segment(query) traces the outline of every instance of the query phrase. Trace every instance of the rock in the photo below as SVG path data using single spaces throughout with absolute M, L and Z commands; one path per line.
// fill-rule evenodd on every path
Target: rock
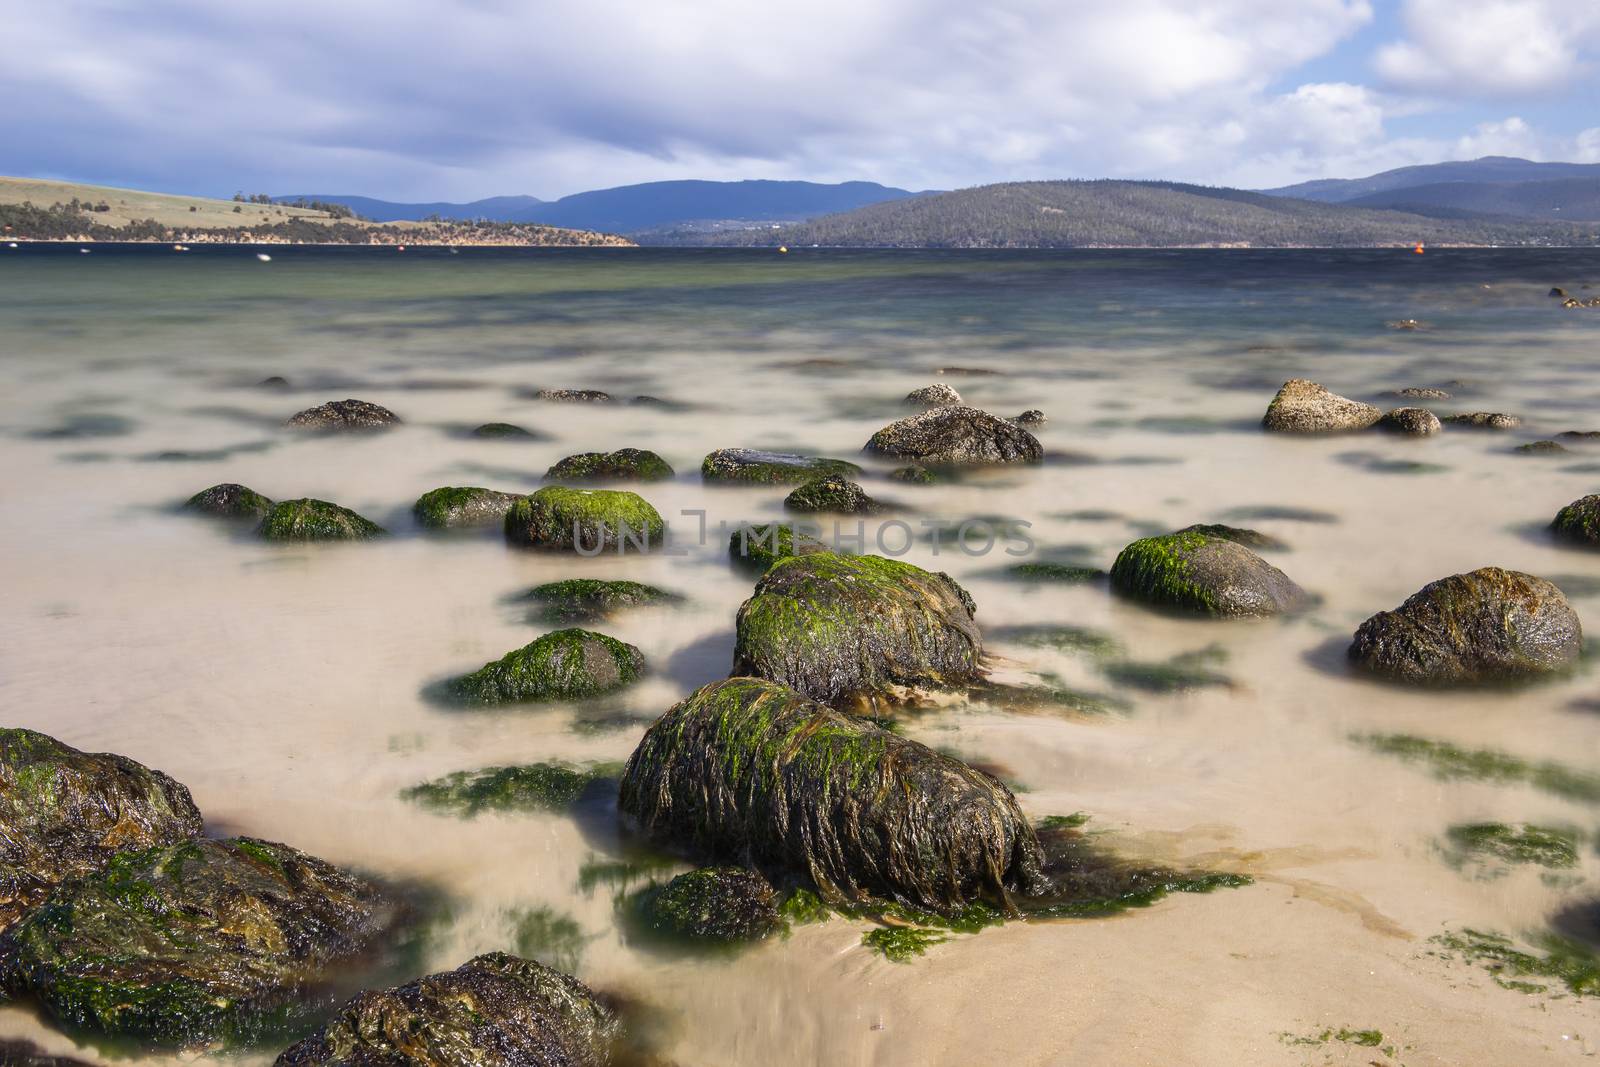
M 452 971 L 430 975 L 391 989 L 365 991 L 345 1004 L 318 1032 L 280 1054 L 274 1067 L 603 1067 L 611 1062 L 611 1047 L 621 1031 L 617 1017 L 594 992 L 576 979 L 537 962 L 498 952 L 478 956 Z
M 936 374 L 948 376 L 979 377 L 990 377 L 1001 376 L 1001 372 L 991 369 L 956 366 L 947 366 L 936 369 Z
M 1358 628 L 1348 656 L 1360 668 L 1393 681 L 1424 685 L 1457 685 L 1518 679 L 1562 670 L 1576 663 L 1582 649 L 1581 623 L 1563 594 L 1549 581 L 1527 574 L 1490 567 L 1433 581 L 1394 610 L 1375 614 Z
M 639 919 L 650 932 L 667 937 L 725 943 L 759 940 L 787 928 L 778 908 L 778 894 L 761 874 L 741 867 L 723 866 L 702 868 L 677 876 L 664 885 L 652 886 L 637 897 Z
M 612 395 L 598 390 L 550 389 L 539 389 L 534 396 L 540 401 L 563 403 L 586 403 L 607 404 L 613 401 Z
M 1044 413 L 1038 409 L 1030 409 L 1021 413 L 1013 421 L 1019 425 L 1026 426 L 1037 426 L 1046 424 L 1048 420 Z
M 234 483 L 222 483 L 201 491 L 187 500 L 183 509 L 207 516 L 232 520 L 247 519 L 261 520 L 274 505 L 271 500 L 244 486 Z
M 1390 432 L 1414 436 L 1428 436 L 1438 433 L 1442 427 L 1439 419 L 1429 409 L 1414 407 L 1404 407 L 1394 409 L 1385 414 L 1378 423 L 1379 427 Z
M 754 678 L 733 678 L 702 687 L 652 725 L 627 763 L 618 804 L 649 833 L 711 859 L 752 863 L 768 874 L 806 877 L 829 904 L 855 904 L 879 898 L 950 914 L 980 899 L 1009 908 L 1011 891 L 1028 889 L 1039 879 L 1040 849 L 1036 836 L 1009 790 L 993 777 L 862 719 L 840 713 L 776 683 Z
M 1284 551 L 1290 546 L 1281 539 L 1249 528 L 1242 528 L 1221 524 L 1195 524 L 1176 531 L 1177 534 L 1198 533 L 1231 541 L 1254 550 Z
M 1551 526 L 1553 534 L 1560 540 L 1600 548 L 1600 495 L 1588 495 L 1562 508 L 1557 514 Z
M 551 632 L 472 673 L 452 679 L 444 687 L 444 693 L 458 703 L 493 704 L 587 699 L 623 689 L 643 676 L 646 662 L 640 649 L 605 635 L 575 628 Z
M 257 534 L 265 540 L 283 542 L 343 541 L 365 540 L 386 535 L 386 531 L 353 511 L 325 501 L 306 498 L 280 502 L 272 506 L 257 528 Z
M 1566 440 L 1587 442 L 1600 440 L 1600 431 L 1565 431 L 1556 435 L 1559 440 Z
M 674 478 L 673 468 L 654 452 L 632 448 L 624 448 L 608 453 L 591 452 L 568 456 L 549 468 L 544 476 L 546 482 L 591 482 L 607 480 L 656 481 Z
M 395 413 L 384 407 L 357 399 L 347 399 L 340 401 L 334 401 L 302 411 L 291 417 L 286 424 L 291 427 L 326 432 L 363 432 L 386 429 L 402 422 Z
M 1555 298 L 1564 299 L 1568 297 L 1567 291 L 1560 287 L 1553 287 L 1549 290 L 1548 297 Z
M 291 384 L 285 377 L 273 375 L 263 379 L 257 383 L 257 387 L 260 388 L 281 391 L 287 390 L 291 388 Z
M 683 602 L 680 595 L 635 581 L 576 578 L 562 580 L 537 586 L 528 592 L 525 598 L 539 605 L 540 616 L 547 621 L 597 621 L 606 619 L 627 608 Z
M 1452 399 L 1452 394 L 1446 390 L 1437 388 L 1409 387 L 1396 390 L 1392 395 L 1402 398 L 1415 399 Z
M 910 465 L 903 467 L 897 468 L 889 472 L 888 477 L 894 480 L 911 484 L 929 485 L 937 483 L 940 479 L 934 471 L 919 465 Z
M 704 459 L 700 469 L 705 482 L 771 484 L 796 484 L 833 474 L 851 477 L 861 474 L 861 468 L 855 464 L 842 460 L 740 448 L 729 448 L 712 451 Z
M 1445 416 L 1441 421 L 1445 423 L 1497 430 L 1508 430 L 1518 428 L 1522 422 L 1520 417 L 1512 414 L 1483 412 L 1472 412 Z
M 775 524 L 742 525 L 730 536 L 729 555 L 735 563 L 763 573 L 779 561 L 793 556 L 830 551 L 829 547 L 815 537 L 797 530 L 793 525 Z
M 803 513 L 816 513 L 821 512 L 852 515 L 872 514 L 882 510 L 881 506 L 867 495 L 861 486 L 838 475 L 832 475 L 803 484 L 792 492 L 783 500 L 786 510 Z
M 971 407 L 959 406 L 938 408 L 899 420 L 879 430 L 866 444 L 865 450 L 879 455 L 915 461 L 920 464 L 970 464 L 1037 463 L 1043 459 L 1043 449 L 1038 440 L 1022 428 L 988 413 Z
M 919 388 L 908 393 L 904 400 L 907 405 L 925 408 L 934 408 L 948 406 L 959 406 L 964 403 L 960 395 L 953 387 L 940 383 Z
M 675 406 L 672 402 L 650 395 L 636 395 L 627 402 L 631 405 L 651 407 L 670 408 Z
M 494 440 L 513 440 L 518 439 L 531 440 L 538 439 L 538 435 L 520 426 L 502 422 L 482 424 L 470 431 L 473 437 Z
M 782 683 L 815 700 L 832 703 L 873 696 L 894 687 L 951 688 L 981 680 L 983 648 L 970 595 L 946 575 L 880 556 L 846 556 L 819 551 L 780 560 L 762 577 L 737 614 L 733 674 L 761 677 Z
M 118 851 L 173 844 L 200 835 L 203 821 L 186 788 L 166 775 L 120 755 L 85 753 L 32 729 L 0 728 L 0 930 L 42 902 L 57 884 L 100 868 Z
M 513 504 L 522 497 L 518 494 L 502 492 L 479 487 L 444 487 L 426 493 L 413 505 L 413 514 L 420 525 L 429 529 L 439 530 L 500 525 Z
M 515 502 L 505 517 L 506 541 L 515 546 L 560 549 L 577 549 L 589 554 L 610 549 L 621 551 L 628 546 L 643 550 L 661 547 L 667 526 L 657 511 L 636 493 L 618 490 L 578 489 L 550 485 Z
M 1194 529 L 1134 541 L 1120 552 L 1110 572 L 1111 586 L 1119 593 L 1160 607 L 1217 617 L 1271 616 L 1296 610 L 1308 602 L 1307 594 L 1282 572 L 1239 543 Z
M 1423 323 L 1415 319 L 1404 319 L 1402 320 L 1393 320 L 1385 323 L 1387 328 L 1399 330 L 1419 330 L 1423 328 Z
M 1530 455 L 1571 455 L 1570 450 L 1558 442 L 1551 440 L 1541 440 L 1520 445 L 1514 451 L 1519 454 Z
M 1381 418 L 1382 412 L 1377 407 L 1336 395 L 1319 384 L 1303 379 L 1292 379 L 1284 384 L 1269 406 L 1262 422 L 1263 429 L 1274 432 L 1314 434 L 1355 431 L 1369 428 Z
M 223 1037 L 247 1040 L 261 1029 L 296 1019 L 331 965 L 382 946 L 403 914 L 375 885 L 285 845 L 248 838 L 200 839 L 146 850 L 118 853 L 103 870 L 69 883 L 4 936 L 0 954 L 7 962 L 6 987 L 30 991 L 53 1017 L 65 1026 L 166 1043 L 199 1044 Z

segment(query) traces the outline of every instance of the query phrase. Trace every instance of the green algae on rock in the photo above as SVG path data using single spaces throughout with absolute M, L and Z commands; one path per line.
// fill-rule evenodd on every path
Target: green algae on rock
M 815 702 L 782 685 L 756 678 L 733 678 L 702 687 L 652 725 L 630 759 L 622 781 L 619 806 L 653 836 L 689 848 L 708 860 L 753 863 L 771 875 L 786 872 L 805 877 L 830 905 L 886 900 L 948 914 L 981 899 L 1010 909 L 1013 893 L 1033 884 L 1040 856 L 1033 830 L 1008 789 L 996 779 L 919 744 Z
M 1527 574 L 1490 567 L 1433 581 L 1394 610 L 1372 616 L 1358 628 L 1348 654 L 1353 664 L 1375 675 L 1400 683 L 1441 686 L 1516 680 L 1566 670 L 1576 662 L 1582 651 L 1582 626 L 1564 595 L 1550 581 Z
M 629 902 L 640 924 L 652 934 L 665 938 L 725 944 L 759 940 L 786 929 L 787 923 L 779 911 L 777 893 L 766 879 L 756 871 L 734 866 L 704 867 L 679 875 L 665 884 L 650 886 L 636 894 Z
M 1600 547 L 1600 495 L 1590 494 L 1560 509 L 1551 525 L 1552 532 L 1559 540 L 1591 547 Z
M 896 687 L 953 689 L 981 679 L 983 650 L 970 595 L 945 574 L 926 571 L 907 563 L 876 556 L 847 556 L 820 552 L 782 559 L 763 576 L 737 614 L 733 674 L 759 677 L 782 683 L 817 701 L 832 703 L 871 697 Z
M 1174 532 L 1181 534 L 1195 532 L 1235 542 L 1253 550 L 1262 551 L 1283 551 L 1288 549 L 1288 544 L 1279 538 L 1253 529 L 1237 527 L 1218 523 L 1192 525 Z
M 548 622 L 589 622 L 607 619 L 628 608 L 681 603 L 684 598 L 679 594 L 634 581 L 575 578 L 543 584 L 532 589 L 522 598 L 536 603 L 538 616 Z
M 633 448 L 624 448 L 608 453 L 594 452 L 577 454 L 566 457 L 548 468 L 544 477 L 545 482 L 566 483 L 582 483 L 606 481 L 633 481 L 650 482 L 671 479 L 675 474 L 673 468 L 655 452 Z
M 273 501 L 247 487 L 234 483 L 222 483 L 203 490 L 188 499 L 183 506 L 184 510 L 207 516 L 231 520 L 261 520 L 273 506 Z
M 1043 447 L 1033 435 L 1018 425 L 976 408 L 957 405 L 937 407 L 889 424 L 874 433 L 865 446 L 867 452 L 914 462 L 920 465 L 1038 463 L 1043 459 Z
M 413 513 L 418 523 L 425 528 L 436 530 L 502 525 L 505 515 L 521 495 L 476 487 L 442 487 L 423 494 L 413 506 Z
M 471 436 L 482 439 L 493 440 L 536 440 L 540 436 L 523 427 L 513 424 L 500 422 L 479 425 L 470 431 Z
M 1578 865 L 1578 838 L 1574 831 L 1528 824 L 1510 824 L 1491 822 L 1454 825 L 1447 830 L 1447 838 L 1452 848 L 1467 858 L 1488 858 L 1512 864 L 1532 864 L 1553 869 L 1571 869 Z
M 400 922 L 404 911 L 373 884 L 287 846 L 249 838 L 195 841 L 116 855 L 105 869 L 61 886 L 46 903 L 7 932 L 0 947 L 7 988 L 31 992 L 54 1018 L 66 1026 L 167 1043 L 195 1044 L 217 1039 L 250 1042 L 265 1028 L 300 1016 L 333 965 L 376 949 Z
M 404 789 L 400 796 L 434 810 L 471 817 L 485 811 L 563 811 L 571 807 L 587 789 L 596 783 L 615 778 L 620 774 L 622 764 L 593 764 L 581 767 L 561 760 L 538 763 L 487 767 L 475 770 L 459 771 Z
M 1069 584 L 1080 584 L 1107 578 L 1107 572 L 1095 567 L 1050 561 L 1030 561 L 1009 566 L 1002 572 L 1007 576 L 1031 582 L 1043 582 Z
M 204 826 L 187 788 L 164 774 L 120 755 L 82 752 L 44 734 L 24 729 L 0 729 L 0 930 L 43 902 L 58 884 L 101 868 L 116 852 L 174 844 L 199 836 Z
M 935 484 L 945 480 L 937 473 L 927 467 L 913 464 L 891 470 L 887 475 L 890 479 L 908 484 L 927 485 Z
M 859 476 L 862 470 L 858 465 L 844 460 L 742 448 L 726 448 L 713 451 L 704 458 L 701 467 L 702 478 L 707 483 L 752 484 L 797 484 L 834 474 L 849 477 Z
M 345 1004 L 318 1032 L 281 1053 L 274 1067 L 348 1067 L 354 1065 L 393 1067 L 600 1067 L 610 1062 L 622 1028 L 618 1017 L 592 990 L 574 978 L 539 963 L 495 951 L 476 957 L 453 971 L 429 975 L 394 988 L 365 991 Z
M 1170 534 L 1140 539 L 1127 546 L 1118 556 L 1110 572 L 1111 586 L 1118 592 L 1156 606 L 1184 612 L 1220 617 L 1270 616 L 1293 611 L 1306 605 L 1309 596 L 1282 572 L 1239 543 L 1195 528 Z
M 764 573 L 779 561 L 794 556 L 830 551 L 829 547 L 817 538 L 791 524 L 772 523 L 740 526 L 730 535 L 729 548 L 730 556 L 735 564 L 755 572 Z
M 1531 951 L 1517 948 L 1512 940 L 1502 935 L 1467 928 L 1455 933 L 1437 935 L 1429 939 L 1445 958 L 1460 958 L 1485 966 L 1497 984 L 1514 991 L 1531 994 L 1553 992 L 1546 982 L 1555 983 L 1577 996 L 1600 996 L 1600 954 L 1581 942 L 1552 933 L 1537 934 L 1532 940 Z
M 805 483 L 794 490 L 784 499 L 784 506 L 787 510 L 804 513 L 828 513 L 852 515 L 873 514 L 883 510 L 883 506 L 868 496 L 861 486 L 837 474 Z
M 366 540 L 386 535 L 386 530 L 351 510 L 326 501 L 305 498 L 276 503 L 257 526 L 257 535 L 268 541 L 285 542 L 348 541 Z
M 587 699 L 620 690 L 638 680 L 646 670 L 643 654 L 638 648 L 608 636 L 577 628 L 568 628 L 547 634 L 472 673 L 452 679 L 442 688 L 445 695 L 461 703 L 493 704 Z
M 514 503 L 506 515 L 504 527 L 507 543 L 520 547 L 574 549 L 590 555 L 610 549 L 621 551 L 630 547 L 642 551 L 662 546 L 667 525 L 653 506 L 632 491 L 581 489 L 550 485 Z

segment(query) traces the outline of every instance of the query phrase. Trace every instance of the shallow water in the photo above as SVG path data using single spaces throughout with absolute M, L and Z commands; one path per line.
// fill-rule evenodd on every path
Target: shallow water
M 433 971 L 514 942 L 515 912 L 547 906 L 582 926 L 579 977 L 660 1008 L 662 1050 L 682 1064 L 1179 1063 L 1364 1063 L 1377 1052 L 1286 1043 L 1327 1028 L 1382 1029 L 1405 1064 L 1553 1062 L 1600 1052 L 1593 1001 L 1508 991 L 1471 963 L 1438 959 L 1428 937 L 1466 926 L 1518 935 L 1597 895 L 1599 803 L 1514 783 L 1449 780 L 1350 740 L 1357 733 L 1406 733 L 1600 772 L 1594 672 L 1516 692 L 1413 693 L 1351 678 L 1341 649 L 1359 622 L 1441 576 L 1493 563 L 1560 579 L 1586 623 L 1600 627 L 1600 556 L 1554 546 L 1540 531 L 1560 506 L 1596 489 L 1600 444 L 1555 457 L 1517 455 L 1515 445 L 1600 425 L 1599 312 L 1563 310 L 1545 291 L 1600 283 L 1600 253 L 1571 251 L 997 253 L 414 251 L 275 249 L 265 265 L 243 250 L 26 249 L 0 256 L 0 589 L 0 699 L 5 721 L 157 766 L 189 785 L 212 830 L 279 839 L 327 859 L 437 886 L 454 904 L 426 962 Z M 729 668 L 733 617 L 751 582 L 728 567 L 719 524 L 780 517 L 784 489 L 703 489 L 696 467 L 711 448 L 746 445 L 852 458 L 911 389 L 940 380 L 999 415 L 1042 408 L 1048 463 L 926 488 L 883 481 L 888 465 L 869 462 L 868 491 L 902 505 L 905 522 L 1004 515 L 1027 520 L 1040 556 L 1106 566 L 1133 537 L 1194 522 L 1237 520 L 1289 543 L 1268 556 L 1321 601 L 1292 622 L 1178 621 L 1111 598 L 1103 585 L 1025 585 L 996 575 L 1013 558 L 918 542 L 905 557 L 965 583 L 988 630 L 1055 622 L 1106 631 L 1141 663 L 1216 645 L 1228 684 L 1160 694 L 1110 678 L 1092 656 L 1008 641 L 991 646 L 1004 676 L 1043 672 L 1128 702 L 1128 711 L 1082 716 L 1009 715 L 960 706 L 914 718 L 908 734 L 1002 769 L 1033 816 L 1085 811 L 1116 847 L 1162 860 L 1252 873 L 1256 884 L 1102 920 L 1009 925 L 945 943 L 911 964 L 891 964 L 860 946 L 861 924 L 835 919 L 731 957 L 686 960 L 629 942 L 617 926 L 611 886 L 582 886 L 584 865 L 617 855 L 612 822 L 542 814 L 449 819 L 399 799 L 403 788 L 453 770 L 519 761 L 625 759 L 651 716 Z M 674 525 L 681 554 L 580 559 L 508 552 L 497 537 L 422 537 L 408 518 L 413 499 L 442 484 L 528 490 L 563 455 L 628 445 L 660 451 L 680 476 L 643 492 Z M 603 706 L 463 713 L 428 704 L 423 687 L 522 645 L 542 631 L 506 598 L 539 582 L 576 575 L 627 577 L 686 593 L 686 606 L 639 610 L 597 628 L 640 646 L 655 669 L 649 680 Z M 1297 375 L 1376 403 L 1521 413 L 1526 423 L 1512 434 L 1455 429 L 1429 440 L 1271 438 L 1255 427 L 1278 384 Z M 320 547 L 268 547 L 171 510 L 192 492 L 221 481 L 341 502 L 396 531 L 381 543 Z M 1578 869 L 1551 878 L 1521 867 L 1493 877 L 1446 862 L 1447 827 L 1487 819 L 1573 826 L 1586 835 Z M 293 411 L 352 395 L 393 408 L 407 424 L 374 438 L 304 438 L 279 426 Z M 670 408 L 541 404 L 526 396 L 539 387 L 597 388 L 676 401 Z M 93 1057 L 16 1005 L 0 1010 L 0 1033 Z M 533 443 L 471 440 L 459 430 L 487 421 L 516 422 L 549 436 Z M 1380 400 L 1387 390 L 1460 380 L 1452 401 Z M 1266 507 L 1309 509 L 1329 521 L 1228 517 Z M 573 727 L 608 710 L 626 711 L 605 729 Z M 254 387 L 268 374 L 290 379 L 288 393 Z M 952 364 L 997 374 L 939 377 Z

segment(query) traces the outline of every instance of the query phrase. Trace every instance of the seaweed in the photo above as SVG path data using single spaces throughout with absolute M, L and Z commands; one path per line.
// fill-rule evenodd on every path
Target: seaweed
M 1424 765 L 1440 780 L 1470 780 L 1526 784 L 1545 792 L 1571 800 L 1600 805 L 1600 774 L 1576 769 L 1553 761 L 1531 761 L 1493 749 L 1467 749 L 1446 741 L 1438 741 L 1406 734 L 1374 734 L 1351 734 L 1351 740 L 1377 752 L 1398 757 L 1406 762 Z
M 1436 935 L 1429 940 L 1441 949 L 1438 954 L 1447 959 L 1458 957 L 1484 966 L 1502 987 L 1526 993 L 1549 993 L 1551 983 L 1563 986 L 1575 996 L 1600 996 L 1600 955 L 1584 943 L 1552 933 L 1540 933 L 1531 939 L 1531 951 L 1519 950 L 1507 936 L 1465 928 L 1458 932 Z
M 476 770 L 455 772 L 402 790 L 401 797 L 437 811 L 471 817 L 485 811 L 563 811 L 571 807 L 590 786 L 597 782 L 616 778 L 621 770 L 621 763 L 592 764 L 582 767 L 559 760 L 525 765 L 487 767 Z

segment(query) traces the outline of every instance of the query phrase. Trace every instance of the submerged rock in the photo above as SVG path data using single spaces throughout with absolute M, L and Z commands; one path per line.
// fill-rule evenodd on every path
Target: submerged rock
M 1111 587 L 1123 594 L 1160 607 L 1219 617 L 1271 616 L 1296 610 L 1308 603 L 1308 595 L 1281 571 L 1238 542 L 1193 528 L 1185 531 L 1137 540 L 1122 550 L 1110 571 Z
M 780 560 L 795 556 L 830 551 L 829 547 L 817 538 L 790 525 L 773 523 L 741 526 L 732 533 L 729 544 L 730 557 L 736 564 L 764 573 Z
M 1445 416 L 1441 421 L 1445 423 L 1471 427 L 1498 430 L 1510 430 L 1520 427 L 1522 421 L 1519 416 L 1503 413 L 1479 412 L 1470 412 Z
M 505 516 L 505 533 L 508 543 L 516 546 L 561 549 L 579 549 L 590 553 L 629 546 L 643 550 L 660 547 L 667 526 L 657 511 L 638 494 L 619 490 L 577 489 L 550 485 L 516 501 Z
M 340 541 L 364 540 L 386 535 L 386 530 L 351 510 L 326 501 L 304 498 L 276 503 L 267 513 L 257 528 L 257 534 L 265 540 L 284 542 Z
M 917 465 L 911 465 L 893 469 L 888 475 L 890 479 L 906 483 L 924 485 L 935 484 L 941 480 L 935 472 L 923 466 Z
M 855 464 L 842 460 L 742 448 L 727 448 L 711 452 L 704 459 L 701 466 L 702 479 L 707 482 L 769 484 L 789 484 L 802 483 L 830 475 L 855 476 L 861 474 L 861 468 Z
M 779 561 L 757 583 L 753 596 L 741 606 L 737 616 L 733 674 L 766 678 L 788 686 L 813 699 L 831 703 L 875 694 L 897 686 L 920 688 L 953 688 L 981 680 L 983 648 L 970 595 L 948 576 L 879 556 L 846 556 L 821 551 Z
M 57 884 L 100 868 L 118 851 L 168 845 L 199 836 L 204 826 L 187 788 L 164 774 L 117 754 L 82 752 L 35 730 L 0 728 L 0 930 L 42 902 Z
M 291 389 L 291 383 L 283 376 L 274 375 L 263 379 L 256 384 L 258 388 L 280 391 Z
M 1197 533 L 1232 541 L 1254 550 L 1283 551 L 1288 549 L 1289 545 L 1281 539 L 1252 529 L 1236 527 L 1223 524 L 1212 523 L 1208 524 L 1195 524 L 1176 531 L 1178 534 Z
M 802 484 L 784 499 L 784 507 L 788 510 L 803 513 L 872 514 L 882 510 L 878 502 L 869 497 L 861 486 L 838 475 L 832 475 Z
M 673 468 L 655 452 L 631 448 L 624 448 L 608 453 L 592 452 L 568 456 L 550 467 L 545 474 L 545 482 L 589 482 L 609 480 L 656 481 L 674 478 Z
M 1557 434 L 1556 438 L 1560 440 L 1567 440 L 1585 442 L 1589 442 L 1600 440 L 1600 431 L 1564 431 Z
M 291 427 L 329 432 L 361 432 L 386 429 L 403 421 L 392 411 L 379 405 L 356 399 L 347 399 L 340 401 L 333 401 L 300 412 L 291 417 L 286 424 Z
M 1262 422 L 1263 429 L 1274 432 L 1295 433 L 1329 433 L 1355 431 L 1371 427 L 1381 418 L 1382 412 L 1377 407 L 1334 394 L 1319 384 L 1303 379 L 1292 379 L 1284 384 L 1269 406 Z
M 1046 424 L 1048 420 L 1044 413 L 1038 409 L 1029 409 L 1018 415 L 1013 421 L 1020 425 L 1027 426 L 1037 426 Z
M 1588 495 L 1562 508 L 1557 514 L 1551 525 L 1552 532 L 1558 539 L 1592 547 L 1600 547 L 1600 495 Z
M 1428 436 L 1438 433 L 1442 428 L 1440 421 L 1434 413 L 1425 408 L 1403 407 L 1388 411 L 1378 423 L 1379 427 L 1390 432 L 1414 436 Z
M 678 594 L 634 581 L 577 578 L 561 580 L 534 587 L 525 597 L 539 606 L 540 616 L 548 621 L 594 621 L 608 618 L 627 608 L 680 602 L 684 599 Z
M 499 440 L 515 440 L 519 439 L 532 440 L 538 439 L 538 435 L 520 426 L 502 422 L 481 424 L 470 431 L 471 436 L 482 439 Z
M 1552 440 L 1543 440 L 1535 442 L 1526 443 L 1517 447 L 1514 451 L 1519 454 L 1530 455 L 1567 455 L 1572 453 L 1564 445 Z
M 769 872 L 797 874 L 810 880 L 828 903 L 850 904 L 878 898 L 949 914 L 981 899 L 1009 907 L 1011 891 L 1028 888 L 1038 877 L 1040 853 L 1036 836 L 1009 790 L 998 780 L 951 757 L 810 700 L 782 685 L 755 678 L 733 678 L 702 687 L 651 726 L 627 764 L 618 803 L 652 835 L 689 847 L 709 859 L 753 863 Z
M 1348 656 L 1360 668 L 1393 681 L 1424 685 L 1459 685 L 1479 682 L 1515 680 L 1563 670 L 1574 664 L 1582 651 L 1581 623 L 1565 597 L 1554 584 L 1533 575 L 1490 567 L 1433 581 L 1394 610 L 1381 612 L 1365 621 L 1357 631 Z
M 1037 439 L 1017 425 L 975 408 L 956 406 L 937 408 L 899 420 L 877 431 L 866 444 L 865 450 L 871 453 L 929 464 L 972 464 L 1037 463 L 1043 459 L 1043 449 Z
M 724 943 L 759 940 L 786 928 L 778 907 L 778 895 L 765 877 L 741 866 L 704 867 L 678 876 L 666 884 L 651 887 L 640 894 L 636 902 L 640 920 L 652 933 L 666 937 Z
M 908 405 L 927 408 L 962 405 L 963 401 L 959 393 L 951 386 L 939 383 L 916 389 L 907 394 L 903 402 Z
M 471 817 L 485 811 L 563 811 L 571 807 L 592 785 L 615 777 L 620 764 L 580 767 L 560 760 L 538 763 L 491 767 L 455 772 L 402 790 L 401 797 L 438 812 Z
M 452 971 L 430 975 L 391 989 L 365 991 L 348 1002 L 316 1033 L 280 1054 L 274 1067 L 603 1067 L 611 1062 L 611 1049 L 621 1030 L 617 1017 L 594 992 L 576 979 L 537 962 L 498 952 L 478 956 Z
M 426 528 L 437 530 L 498 525 L 503 523 L 505 516 L 521 495 L 476 487 L 444 487 L 426 493 L 413 505 L 413 513 L 419 524 Z
M 1421 387 L 1407 387 L 1396 390 L 1393 395 L 1401 398 L 1412 399 L 1451 399 L 1452 395 L 1449 391 L 1437 388 Z
M 598 390 L 572 389 L 538 389 L 534 397 L 540 401 L 563 403 L 597 403 L 604 404 L 613 402 L 613 397 L 608 393 Z
M 571 627 L 550 633 L 473 672 L 447 682 L 444 692 L 459 702 L 486 704 L 586 699 L 623 689 L 642 677 L 646 665 L 641 650 L 609 636 Z
M 189 1044 L 220 1038 L 250 1038 L 260 1027 L 296 1017 L 330 965 L 378 947 L 402 914 L 375 885 L 287 846 L 249 838 L 195 841 L 117 855 L 99 872 L 64 885 L 45 904 L 6 933 L 0 953 L 7 961 L 7 987 L 29 991 L 61 1023 L 121 1036 Z
M 183 509 L 204 515 L 233 520 L 251 519 L 259 520 L 265 516 L 274 504 L 271 500 L 245 486 L 234 483 L 222 483 L 201 491 L 187 500 Z

